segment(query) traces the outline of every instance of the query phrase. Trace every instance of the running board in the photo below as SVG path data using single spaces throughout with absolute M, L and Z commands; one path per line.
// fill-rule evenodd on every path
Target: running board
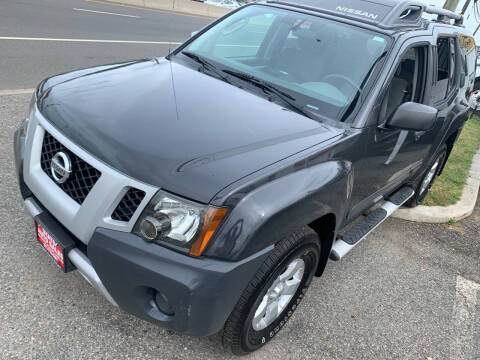
M 371 232 L 391 215 L 395 211 L 414 195 L 414 191 L 412 188 L 405 186 L 392 195 L 383 205 L 372 212 L 363 219 L 357 223 L 333 244 L 330 255 L 330 259 L 337 261 L 341 259 Z

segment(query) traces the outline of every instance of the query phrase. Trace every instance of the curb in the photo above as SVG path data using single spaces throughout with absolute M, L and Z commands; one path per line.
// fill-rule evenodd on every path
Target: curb
M 29 89 L 16 89 L 4 90 L 0 90 L 0 96 L 16 95 L 27 94 L 31 94 L 36 90 L 33 88 Z
M 169 13 L 188 16 L 195 16 L 210 19 L 215 19 L 224 15 L 232 10 L 223 7 L 206 4 L 189 0 L 86 0 L 89 1 L 103 3 L 113 5 L 118 5 L 128 7 L 139 8 L 149 10 L 154 10 Z
M 420 205 L 412 209 L 402 208 L 393 213 L 391 216 L 395 218 L 416 222 L 429 223 L 448 223 L 451 219 L 459 220 L 463 219 L 471 215 L 475 207 L 480 186 L 480 147 L 472 160 L 472 165 L 467 179 L 463 189 L 461 199 L 455 204 L 443 207 L 444 206 L 426 206 Z

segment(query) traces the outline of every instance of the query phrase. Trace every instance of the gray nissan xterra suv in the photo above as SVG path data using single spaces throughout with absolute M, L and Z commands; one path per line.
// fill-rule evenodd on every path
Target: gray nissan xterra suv
M 461 93 L 465 83 L 464 50 L 458 36 L 463 19 L 459 15 L 411 1 L 299 0 L 295 3 L 271 1 L 244 6 L 207 26 L 166 57 L 78 70 L 49 78 L 40 83 L 31 101 L 29 116 L 15 134 L 15 155 L 21 192 L 28 212 L 35 218 L 38 240 L 65 272 L 76 269 L 112 304 L 160 326 L 195 335 L 207 335 L 222 331 L 224 347 L 239 355 L 259 349 L 281 329 L 302 300 L 314 276 L 321 276 L 328 259 L 339 260 L 401 205 L 415 206 L 423 199 L 447 159 L 467 118 L 467 106 Z M 422 19 L 422 12 L 439 15 L 433 22 Z M 377 204 L 377 208 L 364 217 L 365 212 Z

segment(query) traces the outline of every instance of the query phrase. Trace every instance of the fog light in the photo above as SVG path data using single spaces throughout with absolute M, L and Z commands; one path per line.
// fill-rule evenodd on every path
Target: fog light
M 168 301 L 167 297 L 164 294 L 157 291 L 155 295 L 155 302 L 159 310 L 166 315 L 173 316 L 174 312 Z
M 169 232 L 171 228 L 171 224 L 170 220 L 167 216 L 163 215 L 159 217 L 148 216 L 140 222 L 140 230 L 142 237 L 149 241 L 153 241 L 160 235 L 165 234 Z

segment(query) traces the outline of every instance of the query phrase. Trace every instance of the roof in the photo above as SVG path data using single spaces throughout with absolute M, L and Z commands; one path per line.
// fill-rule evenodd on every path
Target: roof
M 439 15 L 438 20 L 443 21 L 450 19 L 455 19 L 456 25 L 460 25 L 464 18 L 460 15 L 443 9 L 439 9 L 431 6 L 427 6 L 423 3 L 415 0 L 269 0 L 268 3 L 299 7 L 306 9 L 325 13 L 371 24 L 386 29 L 413 27 L 421 27 L 423 22 L 422 18 L 422 14 L 426 12 Z

